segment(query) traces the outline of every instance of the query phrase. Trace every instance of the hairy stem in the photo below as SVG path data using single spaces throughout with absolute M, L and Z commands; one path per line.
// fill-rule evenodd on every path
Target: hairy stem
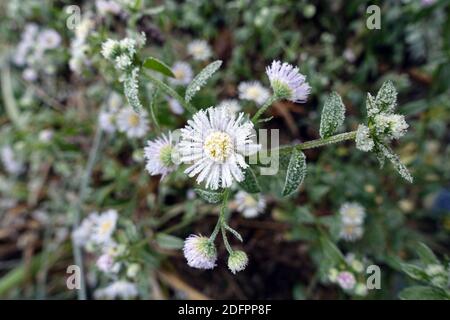
M 292 145 L 282 146 L 276 149 L 280 152 L 286 152 L 290 151 L 294 148 L 297 148 L 298 150 L 302 150 L 315 148 L 344 141 L 349 140 L 354 140 L 356 136 L 356 131 L 353 131 L 339 134 L 326 138 L 313 140 L 306 142 L 298 144 Z
M 270 97 L 264 104 L 256 113 L 252 118 L 251 120 L 255 125 L 259 119 L 263 114 L 278 98 L 278 97 L 274 95 Z
M 224 192 L 224 195 L 221 208 L 219 215 L 219 217 L 215 227 L 209 239 L 212 242 L 214 242 L 217 236 L 219 231 L 221 231 L 222 227 L 225 222 L 226 225 L 226 217 L 227 207 L 230 190 L 226 189 Z

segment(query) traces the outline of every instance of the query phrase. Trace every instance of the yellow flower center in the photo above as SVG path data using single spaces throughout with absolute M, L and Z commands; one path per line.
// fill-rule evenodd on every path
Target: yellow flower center
M 250 98 L 255 99 L 257 99 L 260 95 L 260 91 L 258 87 L 254 86 L 247 89 L 247 94 Z
M 105 234 L 109 232 L 109 231 L 112 227 L 112 222 L 110 221 L 106 221 L 104 222 L 100 225 L 100 230 L 99 230 L 101 234 Z
M 176 79 L 181 80 L 185 77 L 185 73 L 184 70 L 180 69 L 176 70 L 173 71 L 175 72 L 173 72 L 175 76 Z
M 204 145 L 204 149 L 207 155 L 213 160 L 219 162 L 224 162 L 228 157 L 231 153 L 234 147 L 233 142 L 229 134 L 219 131 L 215 131 L 208 135 L 205 140 Z
M 131 114 L 128 118 L 128 122 L 131 127 L 135 127 L 138 126 L 139 122 L 139 116 L 136 114 Z
M 257 203 L 255 199 L 250 195 L 246 195 L 244 202 L 245 206 L 249 207 L 253 207 L 256 206 Z

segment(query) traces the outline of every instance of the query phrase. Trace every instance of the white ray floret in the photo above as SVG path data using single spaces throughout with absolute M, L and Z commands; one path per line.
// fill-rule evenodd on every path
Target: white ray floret
M 165 177 L 169 173 L 173 171 L 176 167 L 172 159 L 172 153 L 174 149 L 171 131 L 167 135 L 163 135 L 157 139 L 148 141 L 147 145 L 144 149 L 144 156 L 146 159 L 146 169 L 150 175 L 162 175 L 161 179 Z
M 148 125 L 147 112 L 143 110 L 138 114 L 130 107 L 126 107 L 121 110 L 118 114 L 116 120 L 119 131 L 124 133 L 130 138 L 140 138 L 144 136 L 148 130 Z

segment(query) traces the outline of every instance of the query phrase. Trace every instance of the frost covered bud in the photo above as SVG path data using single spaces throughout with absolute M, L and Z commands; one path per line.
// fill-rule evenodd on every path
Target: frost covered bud
M 246 253 L 242 251 L 233 251 L 230 255 L 228 259 L 228 267 L 233 274 L 237 274 L 235 273 L 245 269 L 248 263 L 248 257 Z
M 185 241 L 183 249 L 184 255 L 187 260 L 189 266 L 194 268 L 203 269 L 212 269 L 215 267 L 217 258 L 217 252 L 213 242 L 210 241 L 207 237 L 195 235 L 190 235 Z
M 364 125 L 360 124 L 358 127 L 355 140 L 356 142 L 356 147 L 360 150 L 366 152 L 371 151 L 375 145 L 373 140 L 370 136 L 370 131 L 368 127 Z
M 383 114 L 383 113 L 375 116 L 374 120 L 375 124 L 375 128 L 378 135 L 392 139 L 398 139 L 406 133 L 408 126 L 403 115 L 393 114 Z

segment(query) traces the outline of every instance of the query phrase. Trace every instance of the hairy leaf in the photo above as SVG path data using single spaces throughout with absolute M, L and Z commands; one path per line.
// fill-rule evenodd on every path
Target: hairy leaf
M 335 92 L 333 92 L 326 98 L 322 112 L 320 126 L 320 134 L 321 138 L 326 138 L 334 134 L 339 127 L 343 124 L 345 117 L 345 107 L 340 96 Z
M 306 175 L 306 159 L 304 154 L 300 151 L 295 148 L 293 148 L 292 152 L 288 166 L 286 175 L 285 182 L 282 193 L 283 196 L 288 196 L 294 193 L 299 187 L 303 181 Z
M 223 192 L 212 191 L 200 189 L 195 189 L 195 192 L 204 200 L 209 203 L 215 204 L 220 202 L 223 200 L 224 194 Z
M 187 88 L 185 95 L 185 100 L 188 102 L 192 100 L 192 99 L 199 90 L 205 85 L 207 81 L 220 67 L 222 63 L 222 61 L 218 60 L 213 62 L 204 68 L 192 81 Z

